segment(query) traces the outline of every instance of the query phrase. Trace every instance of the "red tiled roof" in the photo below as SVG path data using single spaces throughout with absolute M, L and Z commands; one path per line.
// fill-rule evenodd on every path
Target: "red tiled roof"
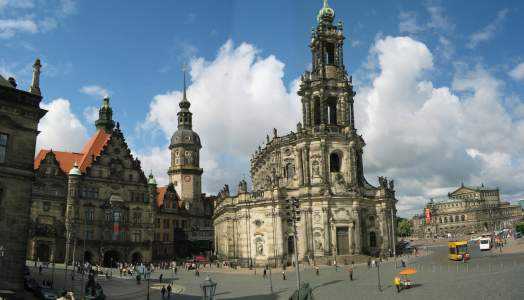
M 165 187 L 158 187 L 157 190 L 157 197 L 156 201 L 157 207 L 161 207 L 163 205 L 165 194 L 167 190 L 167 189 L 166 185 Z
M 92 163 L 94 158 L 98 157 L 105 146 L 109 140 L 112 134 L 107 133 L 103 130 L 98 130 L 96 134 L 83 146 L 82 152 L 84 155 L 82 160 L 79 166 L 80 169 L 83 173 Z
M 87 168 L 91 166 L 94 158 L 98 157 L 112 135 L 102 130 L 98 130 L 84 146 L 81 153 L 71 152 L 53 151 L 62 171 L 68 174 L 76 161 L 81 171 L 85 172 Z M 42 161 L 51 150 L 41 149 L 35 158 L 34 163 L 34 168 L 35 170 L 39 168 Z
M 75 162 L 79 163 L 82 159 L 83 155 L 82 153 L 68 152 L 57 151 L 47 150 L 41 149 L 35 159 L 34 170 L 38 169 L 40 166 L 42 160 L 46 157 L 48 153 L 52 151 L 55 155 L 56 159 L 58 162 L 61 170 L 66 174 L 68 174 Z
M 168 187 L 169 186 L 165 186 L 163 187 L 158 187 L 157 190 L 157 196 L 156 203 L 158 208 L 162 207 L 164 204 L 165 197 Z M 175 196 L 174 203 L 175 201 L 174 206 L 175 204 L 177 208 L 180 208 L 181 202 L 179 198 L 178 194 L 175 189 L 171 189 L 174 193 Z

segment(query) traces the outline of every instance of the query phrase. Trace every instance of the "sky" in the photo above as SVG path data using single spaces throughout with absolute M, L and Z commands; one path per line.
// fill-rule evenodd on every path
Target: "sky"
M 42 61 L 41 89 L 44 98 L 42 106 L 49 111 L 40 123 L 37 150 L 42 148 L 77 152 L 95 131 L 94 122 L 102 97 L 110 96 L 115 120 L 119 122 L 133 154 L 141 160 L 143 169 L 154 174 L 160 184 L 166 184 L 169 162 L 169 139 L 176 129 L 176 115 L 182 87 L 182 66 L 188 67 L 188 98 L 192 105 L 194 129 L 202 139 L 201 165 L 204 169 L 203 191 L 215 195 L 225 183 L 233 187 L 243 178 L 249 179 L 249 158 L 275 126 L 283 134 L 295 129 L 301 117 L 296 92 L 300 75 L 310 67 L 310 33 L 322 4 L 322 0 L 206 1 L 160 1 L 0 0 L 0 75 L 15 77 L 20 87 L 26 89 L 31 81 L 32 64 L 38 56 Z M 357 94 L 355 102 L 357 128 L 366 141 L 364 159 L 366 178 L 372 183 L 377 184 L 377 175 L 395 179 L 399 214 L 405 217 L 419 212 L 430 198 L 445 195 L 462 184 L 498 187 L 507 202 L 524 198 L 524 3 L 519 1 L 354 1 L 328 0 L 338 19 L 343 21 L 345 34 L 344 61 L 354 83 Z

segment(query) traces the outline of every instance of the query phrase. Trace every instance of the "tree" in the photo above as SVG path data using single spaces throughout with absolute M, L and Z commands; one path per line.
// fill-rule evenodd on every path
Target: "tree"
M 516 227 L 516 231 L 521 233 L 524 234 L 524 222 L 521 222 L 517 224 Z
M 410 236 L 412 233 L 412 225 L 410 221 L 406 219 L 402 218 L 398 218 L 397 227 L 397 235 L 403 237 Z

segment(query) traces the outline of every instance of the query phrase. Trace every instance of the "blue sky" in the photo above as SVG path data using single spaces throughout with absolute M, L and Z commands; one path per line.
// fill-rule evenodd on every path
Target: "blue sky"
M 185 63 L 190 66 L 191 82 L 189 93 L 196 128 L 200 134 L 207 152 L 203 154 L 204 190 L 215 194 L 224 182 L 234 186 L 242 176 L 248 174 L 249 156 L 272 128 L 277 127 L 282 132 L 293 130 L 300 117 L 295 92 L 296 80 L 309 65 L 310 53 L 308 46 L 311 27 L 316 25 L 316 14 L 322 4 L 321 0 L 283 1 L 156 1 L 0 0 L 0 75 L 15 76 L 21 87 L 29 86 L 33 60 L 40 56 L 44 66 L 41 86 L 46 106 L 53 111 L 43 125 L 50 133 L 41 135 L 38 146 L 77 151 L 94 129 L 92 113 L 104 94 L 110 94 L 116 120 L 120 122 L 133 151 L 143 161 L 143 166 L 165 181 L 167 139 L 176 128 L 176 106 L 182 81 L 181 67 Z M 371 182 L 376 182 L 376 175 L 387 175 L 396 179 L 401 211 L 406 214 L 416 212 L 429 197 L 445 193 L 462 181 L 473 185 L 483 183 L 500 187 L 509 201 L 524 198 L 522 179 L 524 169 L 523 152 L 519 137 L 524 131 L 524 45 L 524 4 L 520 1 L 356 1 L 329 0 L 338 20 L 343 20 L 346 36 L 345 63 L 354 80 L 358 94 L 356 102 L 361 130 L 368 144 L 366 165 Z M 390 100 L 381 87 L 387 82 L 405 90 Z M 457 119 L 449 120 L 436 113 L 446 102 L 456 106 L 454 110 L 441 109 L 449 117 L 456 112 Z M 418 159 L 419 166 L 390 154 L 396 151 Z M 423 133 L 417 122 L 436 124 Z M 433 100 L 438 102 L 430 115 L 425 115 Z M 420 116 L 400 126 L 405 116 Z M 440 160 L 442 155 L 446 162 L 432 165 L 426 162 Z M 389 68 L 397 75 L 389 78 L 384 70 Z M 254 114 L 253 121 L 238 116 Z M 445 96 L 437 101 L 428 94 Z M 385 125 L 373 120 L 390 120 Z M 413 153 L 413 144 L 421 148 Z M 223 79 L 231 74 L 233 81 Z

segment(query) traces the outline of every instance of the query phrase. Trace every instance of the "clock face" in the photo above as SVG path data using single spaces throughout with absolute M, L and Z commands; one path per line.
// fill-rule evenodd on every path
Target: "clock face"
M 186 182 L 190 182 L 191 180 L 191 176 L 186 175 L 185 177 L 184 175 L 184 181 Z

